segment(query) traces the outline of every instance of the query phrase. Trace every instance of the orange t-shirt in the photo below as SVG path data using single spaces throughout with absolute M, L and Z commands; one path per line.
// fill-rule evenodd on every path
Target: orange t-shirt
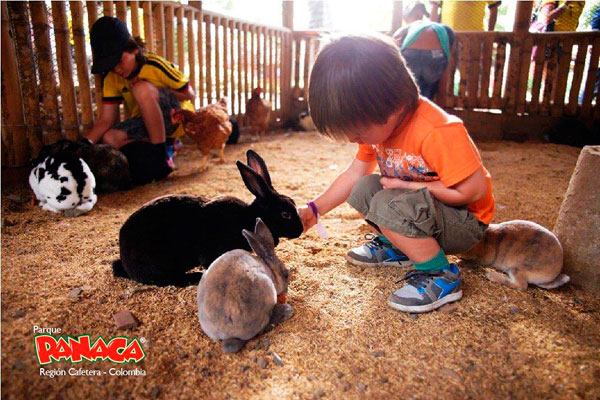
M 427 182 L 440 180 L 447 187 L 453 186 L 467 178 L 479 169 L 485 175 L 488 190 L 483 198 L 468 205 L 468 209 L 483 223 L 489 224 L 494 214 L 494 201 L 490 174 L 483 166 L 479 152 L 467 132 L 461 120 L 457 117 L 448 114 L 426 98 L 421 97 L 416 111 L 398 127 L 390 139 L 377 145 L 361 144 L 356 155 L 357 159 L 366 162 L 377 160 L 382 176 L 400 178 L 407 181 Z

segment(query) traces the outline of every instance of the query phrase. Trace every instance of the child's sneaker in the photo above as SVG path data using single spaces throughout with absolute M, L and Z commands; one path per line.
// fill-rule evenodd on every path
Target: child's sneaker
M 365 266 L 369 267 L 382 266 L 407 266 L 412 264 L 408 257 L 388 243 L 386 239 L 385 241 L 380 240 L 381 236 L 374 236 L 370 241 L 363 245 L 352 249 L 346 254 L 346 260 L 350 263 L 357 266 Z M 365 238 L 369 238 L 370 234 Z
M 447 303 L 453 302 L 458 300 L 462 297 L 461 282 L 458 266 L 451 264 L 442 270 L 434 271 L 423 271 L 417 270 L 409 271 L 402 280 L 408 281 L 403 287 L 393 292 L 388 301 L 388 305 L 397 310 L 410 313 L 420 313 L 432 311 Z

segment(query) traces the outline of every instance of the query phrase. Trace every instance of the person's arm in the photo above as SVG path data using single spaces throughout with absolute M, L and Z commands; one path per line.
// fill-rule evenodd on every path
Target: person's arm
M 388 189 L 393 188 L 402 188 L 416 190 L 424 187 L 428 188 L 430 193 L 441 202 L 450 206 L 461 206 L 470 204 L 483 198 L 487 191 L 487 183 L 485 177 L 479 169 L 462 181 L 451 187 L 445 187 L 441 181 L 427 182 L 404 181 L 398 178 L 382 178 L 381 182 L 384 188 Z
M 343 203 L 348 197 L 357 181 L 362 177 L 372 172 L 375 167 L 375 161 L 370 162 L 366 162 L 354 159 L 347 169 L 338 176 L 323 193 L 313 200 L 320 215 L 323 215 Z M 317 221 L 316 217 L 311 209 L 307 206 L 302 206 L 298 210 L 304 226 L 305 231 L 314 225 Z
M 179 101 L 181 101 L 188 100 L 193 101 L 195 97 L 195 93 L 191 85 L 187 84 L 184 89 L 180 90 L 169 89 L 175 94 L 175 95 Z
M 408 26 L 399 29 L 394 33 L 393 38 L 396 42 L 399 48 L 400 47 L 401 47 L 403 42 L 407 35 L 408 31 Z
M 499 0 L 498 2 L 491 4 L 488 6 L 489 12 L 488 27 L 488 31 L 494 31 L 497 20 L 498 11 L 498 7 L 499 7 L 501 3 Z
M 118 115 L 118 111 L 119 103 L 102 103 L 100 117 L 86 136 L 86 140 L 87 139 L 94 144 L 100 141 L 102 137 L 114 124 Z
M 567 4 L 563 4 L 557 7 L 553 1 L 542 6 L 538 14 L 538 19 L 542 24 L 547 25 L 551 23 L 557 19 L 565 10 Z

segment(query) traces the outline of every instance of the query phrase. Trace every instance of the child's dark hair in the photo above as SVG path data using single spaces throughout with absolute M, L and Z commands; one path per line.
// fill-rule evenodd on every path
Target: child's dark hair
M 125 46 L 123 50 L 125 52 L 132 52 L 138 50 L 136 57 L 136 61 L 138 65 L 138 70 L 146 63 L 147 59 L 145 54 L 146 52 L 145 42 L 138 36 L 131 36 Z
M 348 135 L 375 124 L 385 124 L 390 115 L 401 109 L 400 122 L 418 107 L 419 90 L 411 74 L 408 70 L 397 46 L 391 38 L 381 35 L 352 35 L 339 38 L 328 44 L 321 50 L 311 72 L 309 88 L 309 103 L 311 116 L 318 130 L 325 135 L 334 139 L 347 140 Z

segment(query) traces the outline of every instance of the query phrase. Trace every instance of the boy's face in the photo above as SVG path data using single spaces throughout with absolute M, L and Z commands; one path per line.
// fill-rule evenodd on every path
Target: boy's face
M 138 50 L 131 51 L 133 52 L 124 51 L 121 58 L 120 62 L 112 70 L 112 72 L 128 80 L 137 67 L 136 56 L 138 54 Z
M 383 142 L 390 138 L 393 134 L 395 129 L 399 124 L 399 119 L 402 109 L 400 109 L 388 117 L 386 123 L 371 125 L 361 130 L 360 133 L 349 135 L 348 138 L 352 143 L 365 144 L 378 144 Z

